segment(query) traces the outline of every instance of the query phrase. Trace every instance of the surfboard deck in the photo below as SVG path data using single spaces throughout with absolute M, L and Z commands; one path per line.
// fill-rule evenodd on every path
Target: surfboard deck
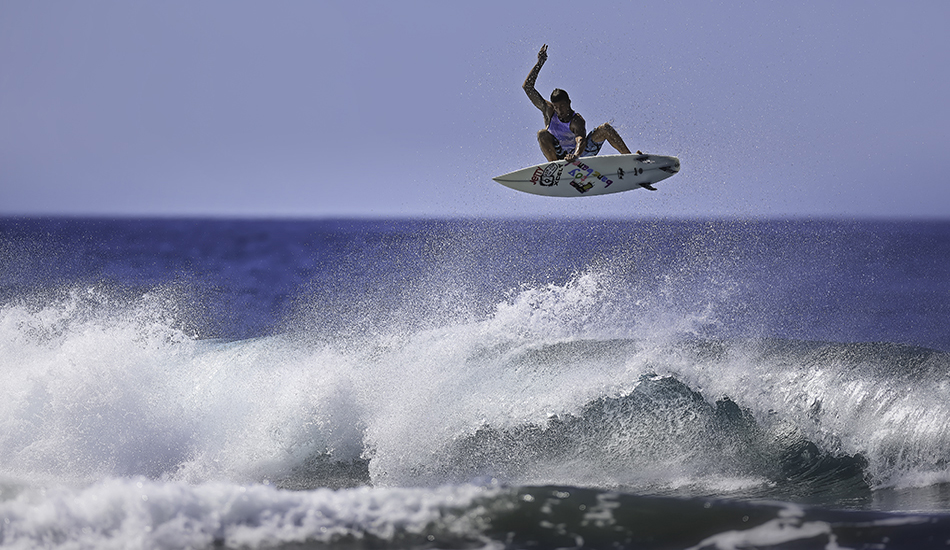
M 532 166 L 492 178 L 497 182 L 514 190 L 539 195 L 557 197 L 595 196 L 643 188 L 647 188 L 676 174 L 680 168 L 680 161 L 677 157 L 646 154 L 635 154 L 627 155 L 617 154 L 580 158 L 570 163 L 561 160 Z

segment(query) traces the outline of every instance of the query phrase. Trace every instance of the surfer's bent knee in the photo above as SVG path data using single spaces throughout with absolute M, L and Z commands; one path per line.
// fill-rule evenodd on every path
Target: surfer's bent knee
M 598 141 L 602 142 L 609 136 L 616 133 L 616 131 L 609 122 L 605 122 L 593 130 L 590 135 L 594 137 Z

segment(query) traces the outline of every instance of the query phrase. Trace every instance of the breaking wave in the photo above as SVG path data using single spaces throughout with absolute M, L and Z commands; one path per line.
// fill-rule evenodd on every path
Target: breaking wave
M 481 318 L 449 319 L 442 326 L 378 331 L 346 339 L 304 337 L 294 333 L 231 342 L 197 339 L 180 320 L 177 293 L 158 289 L 132 299 L 94 287 L 70 291 L 38 303 L 14 302 L 0 309 L 0 360 L 8 370 L 0 404 L 0 471 L 14 487 L 18 480 L 52 479 L 83 484 L 102 478 L 138 476 L 163 481 L 259 483 L 300 489 L 365 485 L 399 487 L 492 482 L 514 485 L 573 485 L 672 495 L 728 495 L 859 503 L 879 489 L 930 486 L 950 481 L 950 421 L 947 353 L 888 343 L 832 343 L 768 339 L 715 339 L 700 334 L 715 313 L 681 315 L 644 306 L 631 311 L 628 293 L 619 297 L 603 274 L 592 269 L 562 284 L 541 285 L 518 291 Z

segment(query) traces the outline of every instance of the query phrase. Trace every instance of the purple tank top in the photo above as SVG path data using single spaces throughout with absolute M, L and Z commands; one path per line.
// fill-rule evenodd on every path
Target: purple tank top
M 553 114 L 548 126 L 548 130 L 555 138 L 559 142 L 561 147 L 564 152 L 573 151 L 576 146 L 576 137 L 570 128 L 570 122 L 577 113 L 572 113 L 570 119 L 566 122 L 561 121 L 556 114 Z

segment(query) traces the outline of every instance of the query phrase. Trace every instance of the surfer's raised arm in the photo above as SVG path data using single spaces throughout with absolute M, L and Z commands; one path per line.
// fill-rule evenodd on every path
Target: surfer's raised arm
M 550 108 L 548 103 L 543 97 L 535 88 L 535 84 L 540 70 L 547 58 L 547 46 L 545 43 L 541 48 L 538 54 L 538 60 L 529 73 L 523 85 L 523 88 L 531 102 L 547 116 Z

